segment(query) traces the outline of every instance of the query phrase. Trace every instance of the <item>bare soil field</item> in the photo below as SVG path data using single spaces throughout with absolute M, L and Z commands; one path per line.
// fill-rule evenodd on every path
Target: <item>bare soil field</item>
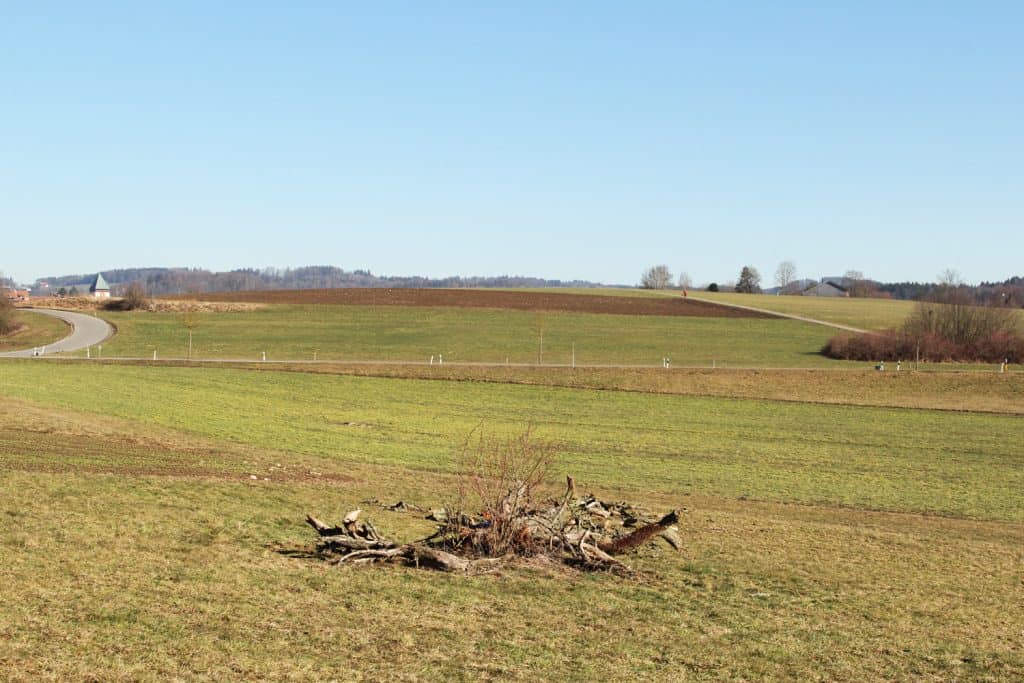
M 428 307 L 481 308 L 629 315 L 743 318 L 772 318 L 776 316 L 695 301 L 681 297 L 662 297 L 621 296 L 469 289 L 427 289 L 340 288 L 308 290 L 277 290 L 209 293 L 194 295 L 196 301 L 248 303 Z

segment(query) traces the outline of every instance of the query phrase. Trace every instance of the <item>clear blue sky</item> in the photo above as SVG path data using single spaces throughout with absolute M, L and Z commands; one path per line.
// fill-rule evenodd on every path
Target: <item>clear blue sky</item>
M 645 267 L 662 262 L 701 281 L 734 279 L 743 264 L 754 264 L 769 281 L 780 259 L 793 258 L 801 276 L 832 275 L 854 268 L 881 280 L 933 280 L 942 268 L 955 267 L 969 282 L 1024 273 L 1024 2 L 733 3 L 627 2 L 405 3 L 280 2 L 68 3 L 3 3 L 0 46 L 0 269 L 25 282 L 41 276 L 132 266 L 177 265 L 213 268 L 330 264 L 382 274 L 520 274 L 634 284 Z

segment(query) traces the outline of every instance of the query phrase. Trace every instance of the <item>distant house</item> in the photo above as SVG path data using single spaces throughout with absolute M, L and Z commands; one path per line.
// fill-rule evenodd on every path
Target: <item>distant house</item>
M 14 302 L 23 302 L 28 300 L 30 291 L 21 289 L 4 289 L 4 295 L 7 300 Z
M 110 288 L 100 272 L 98 273 L 90 285 L 89 290 L 91 296 L 98 299 L 106 299 L 110 298 Z
M 825 280 L 805 289 L 802 293 L 805 296 L 836 297 L 848 297 L 849 293 L 846 288 L 829 280 Z

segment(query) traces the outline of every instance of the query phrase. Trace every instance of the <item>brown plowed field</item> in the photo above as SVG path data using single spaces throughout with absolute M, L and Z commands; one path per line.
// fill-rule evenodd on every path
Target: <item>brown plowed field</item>
M 483 308 L 630 315 L 747 318 L 770 318 L 775 316 L 692 300 L 682 297 L 642 297 L 493 290 L 465 289 L 436 289 L 338 288 L 332 289 L 279 290 L 209 293 L 197 295 L 191 298 L 201 301 L 279 304 L 310 304 L 376 306 L 442 307 Z

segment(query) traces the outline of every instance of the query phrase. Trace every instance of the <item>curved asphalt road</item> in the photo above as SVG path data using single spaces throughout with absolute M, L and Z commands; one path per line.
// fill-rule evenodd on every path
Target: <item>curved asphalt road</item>
M 77 351 L 101 343 L 113 335 L 115 331 L 112 326 L 100 318 L 80 313 L 60 310 L 42 309 L 24 309 L 32 312 L 57 318 L 68 323 L 72 328 L 72 334 L 60 340 L 39 348 L 44 356 L 59 352 Z M 19 351 L 0 353 L 0 358 L 23 358 L 36 356 L 36 348 Z

